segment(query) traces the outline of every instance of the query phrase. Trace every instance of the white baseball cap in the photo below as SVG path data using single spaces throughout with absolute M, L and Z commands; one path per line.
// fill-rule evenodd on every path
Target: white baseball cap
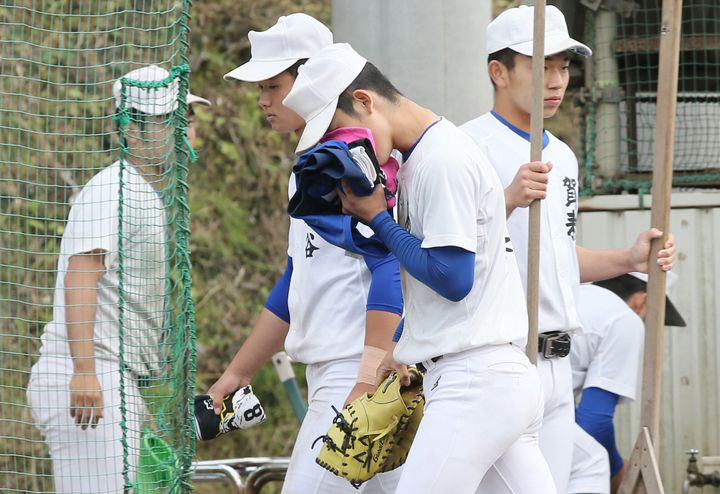
M 534 7 L 524 6 L 525 5 L 505 10 L 490 23 L 487 28 L 487 53 L 491 54 L 506 48 L 527 56 L 532 56 L 533 46 L 534 14 Z M 569 35 L 564 15 L 557 7 L 550 5 L 546 6 L 544 55 L 549 56 L 568 51 L 587 57 L 592 55 L 592 50 L 587 46 L 573 39 Z
M 671 271 L 667 271 L 666 274 L 666 301 L 665 326 L 675 326 L 684 327 L 686 326 L 686 322 L 670 299 L 670 297 L 673 287 L 678 279 L 678 275 Z M 647 284 L 648 276 L 646 273 L 634 272 L 630 272 L 629 275 Z
M 142 88 L 130 86 L 126 87 L 126 106 L 150 115 L 165 115 L 171 113 L 177 108 L 178 86 L 177 80 L 173 80 L 169 85 L 158 88 Z M 134 80 L 148 82 L 161 81 L 169 77 L 169 71 L 155 65 L 150 65 L 129 72 L 122 77 Z M 122 85 L 119 78 L 114 84 L 113 91 L 117 108 L 121 103 L 121 91 Z
M 355 79 L 360 73 L 368 61 L 360 55 L 348 43 L 338 43 L 328 46 L 320 51 L 299 68 L 299 72 L 292 88 L 283 101 L 284 106 L 294 111 L 304 119 L 306 124 L 296 149 L 296 154 L 304 151 L 316 144 L 326 132 L 333 118 L 337 107 L 339 96 Z
M 314 55 L 323 48 L 333 43 L 333 36 L 330 30 L 323 24 L 314 18 L 304 13 L 297 13 L 280 17 L 275 25 L 262 32 L 250 31 L 248 35 L 251 46 L 251 59 L 223 76 L 225 80 L 234 79 L 249 82 L 256 82 L 269 79 L 281 73 L 301 59 L 307 59 Z
M 211 102 L 209 100 L 188 92 L 186 97 L 186 101 L 188 105 L 198 104 L 206 106 L 211 106 Z

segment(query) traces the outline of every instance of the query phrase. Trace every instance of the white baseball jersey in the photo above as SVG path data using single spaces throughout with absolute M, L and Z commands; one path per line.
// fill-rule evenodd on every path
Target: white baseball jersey
M 539 314 L 538 319 L 539 332 L 577 330 L 581 327 L 576 308 L 576 294 L 579 283 L 579 269 L 576 250 L 575 234 L 578 200 L 578 168 L 577 159 L 569 147 L 547 131 L 548 144 L 543 148 L 542 161 L 552 161 L 546 200 L 542 201 L 541 214 Z M 508 187 L 521 166 L 530 160 L 530 142 L 498 119 L 490 112 L 464 124 L 461 128 L 477 143 L 499 175 L 503 188 Z M 516 208 L 507 221 L 523 283 L 527 283 L 528 226 L 529 208 Z
M 476 347 L 513 342 L 524 347 L 527 335 L 527 316 L 525 299 L 516 262 L 506 227 L 503 188 L 490 165 L 471 140 L 448 120 L 442 119 L 426 130 L 399 171 L 398 217 L 400 225 L 422 241 L 422 248 L 456 246 L 475 254 L 475 276 L 471 292 L 460 302 L 452 302 L 402 270 L 402 280 L 405 305 L 405 320 L 404 331 L 396 347 L 395 356 L 402 363 L 416 363 L 441 355 L 456 353 Z
M 578 395 L 584 388 L 595 387 L 600 388 L 620 396 L 620 402 L 635 399 L 644 342 L 644 324 L 641 318 L 619 297 L 609 290 L 593 285 L 582 285 L 579 290 L 578 309 L 582 321 L 584 334 L 573 336 L 570 356 L 573 373 L 573 387 Z
M 286 351 L 295 360 L 309 364 L 361 355 L 364 345 L 367 298 L 371 280 L 371 273 L 362 257 L 346 251 L 327 242 L 304 221 L 291 218 L 290 225 L 288 255 L 293 259 L 293 270 L 289 288 L 288 303 L 290 315 L 290 327 L 285 344 Z M 296 189 L 295 178 L 291 176 L 288 192 L 291 198 Z
M 124 207 L 123 212 L 123 277 L 125 305 L 124 320 L 124 360 L 135 374 L 141 376 L 156 374 L 161 371 L 165 362 L 161 352 L 165 333 L 166 249 L 166 218 L 163 202 L 158 193 L 131 164 L 126 163 L 123 178 Z M 118 293 L 119 272 L 119 219 L 120 162 L 116 162 L 96 174 L 84 187 L 74 202 L 61 241 L 54 298 L 53 319 L 46 326 L 42 337 L 41 356 L 71 357 L 67 339 L 64 280 L 71 256 L 99 249 L 106 251 L 104 261 L 106 270 L 98 282 L 96 315 L 93 338 L 96 358 L 117 362 L 120 353 Z

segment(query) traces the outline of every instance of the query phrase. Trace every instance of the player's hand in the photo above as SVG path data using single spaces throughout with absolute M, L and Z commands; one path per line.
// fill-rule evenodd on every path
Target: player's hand
M 406 365 L 396 361 L 393 355 L 394 345 L 386 354 L 378 367 L 376 383 L 378 387 L 387 377 L 390 373 L 395 372 L 398 376 L 402 385 L 406 386 L 410 386 L 410 375 Z
M 630 251 L 630 258 L 632 266 L 632 270 L 644 273 L 648 273 L 648 263 L 651 245 L 652 240 L 663 237 L 663 232 L 655 228 L 640 233 Z M 663 271 L 669 271 L 673 268 L 674 262 L 674 257 L 676 249 L 675 244 L 675 239 L 673 234 L 669 234 L 663 248 L 658 251 L 657 259 L 657 263 Z
M 547 193 L 548 175 L 553 166 L 551 162 L 530 162 L 521 166 L 510 184 L 505 190 L 506 211 L 508 215 L 515 209 L 519 207 L 528 207 L 533 200 L 545 198 Z
M 223 400 L 224 397 L 249 384 L 250 384 L 250 379 L 244 376 L 241 376 L 226 372 L 211 386 L 207 393 L 212 399 L 214 412 L 217 416 L 221 413 Z
M 617 472 L 614 476 L 611 477 L 611 494 L 616 494 L 619 489 L 620 485 L 625 474 L 627 470 L 629 464 L 627 460 L 623 460 L 623 466 L 621 470 Z
M 94 373 L 74 373 L 69 385 L 70 393 L 70 416 L 74 418 L 76 424 L 80 426 L 82 430 L 86 430 L 89 426 L 95 428 L 102 417 L 104 413 L 103 395 L 100 383 L 97 377 Z
M 377 387 L 374 385 L 366 383 L 356 383 L 344 402 L 343 407 L 344 408 L 350 403 L 359 397 L 367 393 L 372 394 L 376 391 Z
M 343 208 L 343 212 L 357 218 L 364 223 L 368 224 L 377 214 L 387 210 L 387 203 L 384 191 L 382 185 L 376 185 L 372 194 L 368 196 L 358 196 L 354 194 L 347 180 L 342 180 L 342 190 L 338 187 L 337 192 L 342 202 Z

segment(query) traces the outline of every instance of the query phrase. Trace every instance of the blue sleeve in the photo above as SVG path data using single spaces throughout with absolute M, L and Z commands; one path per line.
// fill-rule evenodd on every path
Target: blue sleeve
M 600 388 L 590 387 L 583 391 L 580 403 L 576 410 L 576 422 L 607 450 L 609 456 L 611 475 L 615 475 L 622 469 L 623 461 L 622 457 L 617 449 L 614 430 L 613 418 L 619 397 L 618 395 Z
M 270 292 L 265 304 L 265 308 L 286 322 L 290 324 L 290 317 L 288 303 L 289 288 L 293 270 L 293 266 L 292 257 L 288 256 L 287 261 L 286 270 Z
M 364 256 L 364 260 L 371 273 L 371 281 L 367 299 L 367 310 L 375 310 L 388 312 L 401 315 L 403 310 L 403 304 L 399 264 L 394 255 L 390 254 L 384 257 Z
M 393 343 L 394 342 L 398 342 L 403 332 L 404 328 L 404 318 L 402 318 L 399 323 L 396 329 L 392 338 Z
M 410 275 L 422 282 L 442 296 L 454 302 L 462 300 L 471 291 L 474 281 L 474 274 L 475 254 L 459 247 L 453 246 L 434 247 L 425 250 L 421 246 L 421 241 L 409 233 L 397 224 L 387 212 L 379 213 L 369 224 L 376 234 L 395 255 L 400 263 Z

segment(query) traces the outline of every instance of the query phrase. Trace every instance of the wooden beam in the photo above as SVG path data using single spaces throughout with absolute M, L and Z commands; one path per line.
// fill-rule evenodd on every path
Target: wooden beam
M 617 53 L 658 53 L 660 49 L 660 40 L 656 37 L 648 37 L 644 38 L 639 38 L 617 39 L 613 50 Z M 720 50 L 720 36 L 688 36 L 681 39 L 680 50 L 687 51 Z

